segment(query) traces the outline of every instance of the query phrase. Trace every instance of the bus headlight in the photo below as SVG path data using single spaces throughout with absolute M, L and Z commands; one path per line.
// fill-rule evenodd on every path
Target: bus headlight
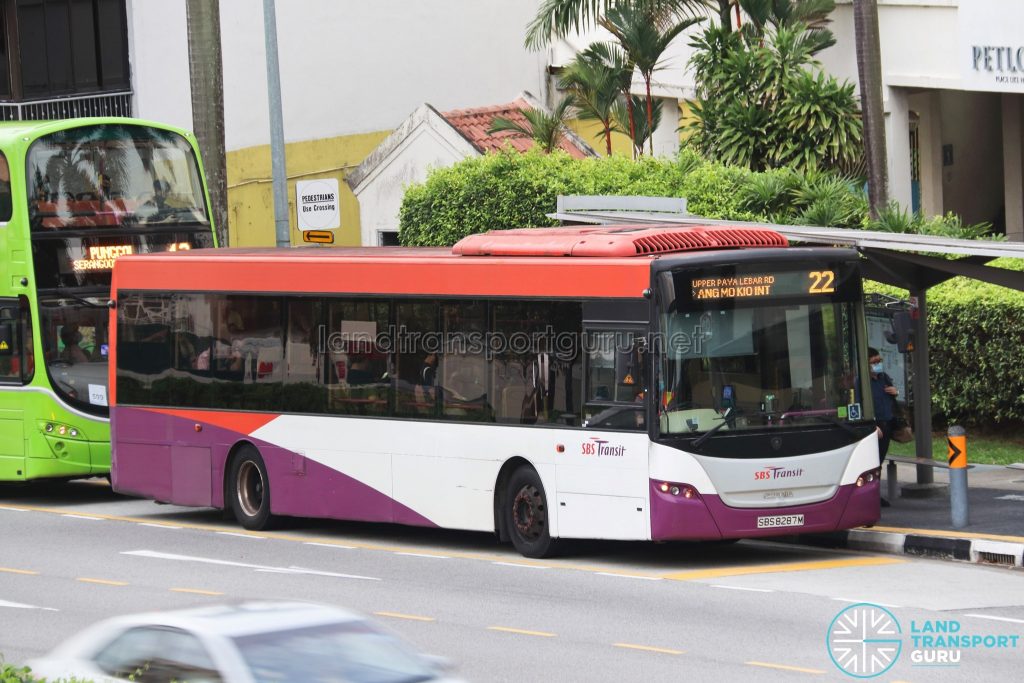
M 876 468 L 863 473 L 856 479 L 856 487 L 863 487 L 864 485 L 881 479 L 881 468 Z
M 680 483 L 664 482 L 658 482 L 657 489 L 661 492 L 676 497 L 681 497 L 687 499 L 691 499 L 697 497 L 698 493 L 692 486 Z

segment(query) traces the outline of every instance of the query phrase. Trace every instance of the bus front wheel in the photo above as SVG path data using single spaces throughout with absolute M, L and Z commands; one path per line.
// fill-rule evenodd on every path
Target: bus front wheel
M 509 480 L 504 504 L 506 527 L 516 550 L 526 557 L 535 558 L 548 557 L 556 553 L 559 542 L 551 537 L 549 511 L 543 485 L 536 471 L 528 467 L 522 467 L 515 471 Z
M 266 468 L 259 452 L 254 446 L 243 446 L 233 461 L 229 476 L 230 502 L 231 509 L 236 519 L 245 529 L 260 530 L 270 528 L 272 521 L 270 510 L 270 488 Z

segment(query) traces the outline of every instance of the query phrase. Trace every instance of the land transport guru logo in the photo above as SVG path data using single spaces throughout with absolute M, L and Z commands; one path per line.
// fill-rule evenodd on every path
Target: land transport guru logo
M 954 619 L 912 620 L 909 634 L 904 636 L 899 621 L 888 609 L 872 603 L 858 603 L 844 609 L 831 621 L 826 636 L 826 645 L 831 659 L 837 668 L 852 677 L 869 678 L 880 676 L 894 666 L 901 655 L 905 640 L 910 647 L 909 658 L 913 667 L 956 667 L 960 665 L 964 650 L 1018 649 L 1021 636 L 965 633 L 960 622 Z

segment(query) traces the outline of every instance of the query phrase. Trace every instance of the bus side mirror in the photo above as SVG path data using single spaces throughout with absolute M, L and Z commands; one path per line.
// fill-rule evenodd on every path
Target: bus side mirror
M 12 323 L 4 321 L 0 321 L 0 356 L 8 356 L 13 354 L 14 350 L 14 335 L 15 329 Z

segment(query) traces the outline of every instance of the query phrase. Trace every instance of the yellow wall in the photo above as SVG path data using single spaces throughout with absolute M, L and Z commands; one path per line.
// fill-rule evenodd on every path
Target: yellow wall
M 575 119 L 569 121 L 568 125 L 572 130 L 595 149 L 601 155 L 606 155 L 606 145 L 602 136 L 603 130 L 600 122 L 589 120 L 581 120 Z M 612 154 L 631 155 L 632 151 L 628 136 L 622 133 L 612 132 Z M 688 103 L 684 101 L 679 101 L 679 125 L 683 127 L 689 124 L 692 119 L 691 109 Z M 691 133 L 682 127 L 679 133 L 680 142 L 684 142 Z
M 335 231 L 335 244 L 347 246 L 360 244 L 359 204 L 344 180 L 345 175 L 357 166 L 391 131 L 370 133 L 286 144 L 286 160 L 288 183 L 289 220 L 292 244 L 303 244 L 297 225 L 295 210 L 295 181 L 336 178 L 339 182 L 341 219 L 341 227 Z M 276 244 L 272 187 L 270 145 L 234 150 L 227 154 L 229 246 L 272 246 Z
M 574 119 L 567 122 L 570 128 L 602 156 L 606 155 L 606 144 L 603 138 L 603 127 L 599 121 Z M 632 154 L 629 136 L 618 132 L 612 132 L 612 153 L 627 156 Z

